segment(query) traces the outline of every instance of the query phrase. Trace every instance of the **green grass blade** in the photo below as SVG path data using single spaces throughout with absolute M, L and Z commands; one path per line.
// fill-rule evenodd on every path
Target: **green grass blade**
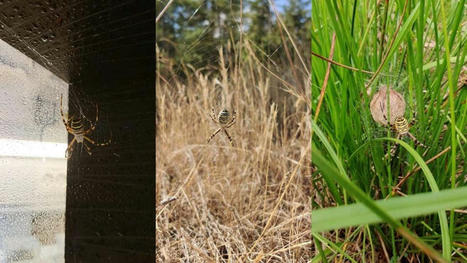
M 420 9 L 420 3 L 418 3 L 414 8 L 411 13 L 407 19 L 403 24 L 399 32 L 394 41 L 394 43 L 387 55 L 388 59 L 384 61 L 383 67 L 387 62 L 388 62 L 396 50 L 398 50 L 402 41 L 403 41 L 412 30 L 412 27 L 418 16 L 418 13 Z
M 351 182 L 347 176 L 343 175 L 323 157 L 322 153 L 314 147 L 312 149 L 313 162 L 320 170 L 324 175 L 330 177 L 340 184 L 343 188 L 347 190 L 349 194 L 357 200 L 361 202 L 371 210 L 375 214 L 384 221 L 388 223 L 402 235 L 426 254 L 440 262 L 447 262 L 442 256 L 430 246 L 428 245 L 417 236 L 401 225 L 401 223 L 396 220 L 377 204 L 365 193 L 352 182 Z M 315 223 L 313 218 L 313 221 L 312 231 L 315 232 L 314 227 Z M 314 129 L 319 129 L 316 125 Z
M 451 189 L 438 192 L 423 193 L 404 197 L 398 197 L 385 200 L 376 201 L 376 204 L 386 211 L 387 213 L 395 219 L 400 219 L 430 214 L 438 211 L 458 208 L 467 206 L 467 186 L 461 188 Z M 320 232 L 357 225 L 373 224 L 382 222 L 382 219 L 367 207 L 361 203 L 358 203 L 344 206 L 313 210 L 313 223 L 312 232 Z
M 343 166 L 324 135 L 314 121 L 312 119 L 312 131 L 316 133 L 328 151 L 334 153 L 336 159 L 333 159 L 338 167 L 342 167 L 342 169 L 337 169 L 327 161 L 316 147 L 312 147 L 313 162 L 321 171 L 324 175 L 329 177 L 336 181 L 341 186 L 352 196 L 358 201 L 362 202 L 366 206 L 375 214 L 384 221 L 388 223 L 398 231 L 402 235 L 431 257 L 443 262 L 445 260 L 430 246 L 425 243 L 417 236 L 411 232 L 389 214 L 357 186 L 351 181 L 343 168 Z M 416 151 L 406 143 L 400 140 L 391 138 L 382 138 L 387 140 L 391 140 L 400 144 L 411 154 L 418 163 L 422 170 L 433 192 L 439 192 L 439 189 L 434 178 L 426 164 Z M 444 252 L 447 246 L 450 250 L 450 241 L 446 215 L 444 211 L 438 211 L 441 227 L 443 250 Z
M 328 76 L 327 62 L 316 57 L 312 58 L 312 93 L 317 95 L 312 97 L 312 111 L 317 110 L 322 83 L 327 75 L 327 87 L 319 118 L 312 126 L 313 130 L 321 129 L 322 135 L 313 137 L 313 153 L 322 153 L 321 159 L 317 154 L 313 155 L 313 166 L 317 169 L 312 182 L 320 191 L 315 203 L 315 209 L 331 207 L 359 202 L 372 212 L 374 217 L 379 218 L 378 209 L 371 208 L 371 203 L 389 194 L 400 176 L 411 174 L 400 190 L 410 196 L 428 192 L 434 193 L 452 188 L 461 188 L 467 185 L 461 174 L 467 152 L 463 146 L 466 141 L 467 106 L 464 102 L 467 94 L 461 87 L 467 53 L 466 36 L 464 32 L 466 1 L 426 1 L 372 1 L 312 0 L 312 51 L 327 57 L 333 43 L 332 36 L 336 34 L 333 61 L 354 67 L 379 73 L 370 81 L 373 76 L 349 70 L 333 63 Z M 447 261 L 457 262 L 464 259 L 458 255 L 463 248 L 457 246 L 466 240 L 464 219 L 462 214 L 439 209 L 436 215 L 422 216 L 410 216 L 404 219 L 388 215 L 406 229 L 423 235 L 418 239 L 392 224 L 362 225 L 371 229 L 357 238 L 349 238 L 352 227 L 337 231 L 330 236 L 322 235 L 339 246 L 344 238 L 354 243 L 360 252 L 351 253 L 344 249 L 350 256 L 359 261 L 366 259 L 372 262 L 377 260 L 377 255 L 385 249 L 392 261 L 407 261 L 421 253 L 414 249 L 405 249 L 408 241 L 415 243 L 422 240 L 437 248 Z M 373 94 L 382 86 L 388 86 L 397 91 L 403 96 L 407 105 L 404 116 L 414 122 L 408 128 L 415 138 L 429 147 L 425 149 L 415 147 L 409 138 L 404 138 L 405 143 L 382 137 L 396 137 L 388 128 L 374 123 L 369 109 Z M 324 248 L 329 262 L 343 260 L 339 253 L 329 247 Z M 397 158 L 388 159 L 385 154 L 389 151 L 398 144 Z M 375 240 L 375 231 L 383 237 L 382 241 Z M 368 242 L 372 245 L 370 252 Z M 425 163 L 430 158 L 430 164 Z
M 430 187 L 433 192 L 439 192 L 439 188 L 433 175 L 421 156 L 409 145 L 403 141 L 397 139 L 389 138 L 382 138 L 385 139 L 390 140 L 398 143 L 406 149 L 409 153 L 416 161 L 420 167 Z M 451 243 L 450 234 L 446 213 L 445 211 L 438 211 L 439 221 L 440 221 L 442 242 L 443 252 L 443 257 L 450 258 Z
M 333 160 L 335 164 L 338 168 L 340 172 L 340 173 L 346 175 L 345 170 L 339 158 L 329 142 L 326 138 L 324 134 L 321 130 L 316 124 L 314 120 L 311 120 L 313 134 L 314 132 L 319 138 L 323 144 Z M 327 183 L 329 187 L 331 192 L 336 199 L 339 205 L 344 203 L 341 198 L 337 192 L 337 188 L 333 183 L 328 177 L 325 177 L 326 183 Z M 344 200 L 346 200 L 346 195 L 344 192 Z
M 313 163 L 320 169 L 322 173 L 332 178 L 336 181 L 353 196 L 356 200 L 360 201 L 374 213 L 376 214 L 386 222 L 390 224 L 400 234 L 408 240 L 426 254 L 432 258 L 440 262 L 447 262 L 439 253 L 417 236 L 411 232 L 398 221 L 391 216 L 379 206 L 366 194 L 351 181 L 346 177 L 340 174 L 338 170 L 325 159 L 319 150 L 312 148 Z M 313 220 L 312 231 L 314 224 L 314 218 Z
M 320 235 L 316 233 L 312 233 L 313 237 L 320 241 L 321 243 L 325 243 L 326 244 L 332 249 L 338 252 L 339 252 L 340 255 L 342 255 L 350 261 L 350 262 L 357 263 L 357 261 L 356 261 L 341 249 L 340 246 L 334 243 Z
M 319 138 L 325 147 L 338 169 L 341 174 L 346 175 L 345 170 L 339 158 L 324 134 L 321 130 L 316 124 L 317 123 L 313 120 L 311 121 L 313 133 L 315 133 Z

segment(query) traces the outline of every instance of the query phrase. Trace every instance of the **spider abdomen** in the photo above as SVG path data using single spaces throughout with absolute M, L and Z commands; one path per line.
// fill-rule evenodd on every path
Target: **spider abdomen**
M 69 132 L 75 135 L 84 135 L 86 132 L 85 125 L 84 127 L 83 121 L 80 117 L 79 119 L 74 119 L 70 120 L 69 125 Z M 80 141 L 77 137 L 77 141 L 80 142 Z
M 82 134 L 75 134 L 75 136 L 74 136 L 78 144 L 79 143 L 83 143 L 84 139 L 84 135 Z
M 97 103 L 96 106 L 96 119 L 94 123 L 88 119 L 82 114 L 77 117 L 72 116 L 68 118 L 66 118 L 63 112 L 63 107 L 62 105 L 63 97 L 61 94 L 60 101 L 60 111 L 61 117 L 66 129 L 69 134 L 73 135 L 73 138 L 66 149 L 65 156 L 68 160 L 70 158 L 73 148 L 77 143 L 81 143 L 84 147 L 89 155 L 92 154 L 90 146 L 87 143 L 97 146 L 105 146 L 110 144 L 111 140 L 109 138 L 108 142 L 103 143 L 99 143 L 95 141 L 88 137 L 95 129 L 98 119 L 99 113 Z
M 402 135 L 402 136 L 407 134 L 409 131 L 409 126 L 407 120 L 403 117 L 397 117 L 394 124 L 395 126 L 395 128 L 398 134 Z
M 224 125 L 228 123 L 230 119 L 230 114 L 228 110 L 224 109 L 219 113 L 218 118 L 218 120 L 220 124 Z
M 235 123 L 236 117 L 236 113 L 234 110 L 232 114 L 226 109 L 222 109 L 224 110 L 220 111 L 216 118 L 213 108 L 210 115 L 210 117 L 214 123 L 218 124 L 220 127 L 208 138 L 207 142 L 209 143 L 214 136 L 216 136 L 219 132 L 223 131 L 229 140 L 231 145 L 233 146 L 233 141 L 232 137 L 228 134 L 227 128 L 229 128 Z

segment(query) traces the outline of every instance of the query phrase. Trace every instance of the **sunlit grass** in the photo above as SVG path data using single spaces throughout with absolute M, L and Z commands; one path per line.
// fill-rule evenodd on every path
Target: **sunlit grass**
M 218 67 L 197 67 L 189 64 L 175 65 L 173 59 L 157 48 L 156 99 L 156 258 L 162 262 L 173 260 L 188 262 L 308 262 L 311 248 L 311 212 L 310 199 L 311 187 L 310 116 L 311 112 L 309 91 L 302 87 L 309 85 L 309 67 L 304 69 L 305 51 L 298 60 L 297 50 L 291 49 L 292 55 L 286 60 L 270 58 L 266 60 L 261 58 L 265 52 L 244 34 L 242 42 L 231 42 L 228 46 L 206 52 L 207 56 L 218 59 Z M 212 107 L 217 112 L 224 108 L 237 113 L 236 123 L 228 129 L 235 145 L 232 145 L 222 132 L 207 144 L 207 139 L 218 127 L 209 116 Z M 171 203 L 160 203 L 169 197 L 177 197 Z M 287 34 L 284 26 L 284 41 L 291 41 Z M 183 74 L 179 74 L 175 69 L 183 69 Z

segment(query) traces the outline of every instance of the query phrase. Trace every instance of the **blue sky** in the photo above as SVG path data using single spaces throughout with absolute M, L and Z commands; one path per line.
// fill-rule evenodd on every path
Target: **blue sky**
M 286 6 L 288 5 L 289 1 L 290 0 L 274 0 L 274 2 L 280 11 L 283 11 Z M 309 0 L 308 3 L 308 5 L 304 6 L 304 9 L 309 10 L 311 10 L 311 0 Z

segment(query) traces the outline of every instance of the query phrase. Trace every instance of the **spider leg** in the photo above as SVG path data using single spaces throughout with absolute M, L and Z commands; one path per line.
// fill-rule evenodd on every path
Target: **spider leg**
M 63 95 L 61 93 L 60 102 L 60 111 L 62 120 L 65 126 L 68 127 L 68 125 L 66 120 L 64 116 L 62 104 L 62 99 Z
M 93 155 L 92 154 L 90 146 L 87 145 L 85 141 L 83 141 L 82 144 L 83 144 L 85 149 L 86 149 L 86 151 L 89 155 Z
M 91 123 L 93 122 L 89 121 L 90 125 L 90 128 L 84 132 L 86 133 L 84 134 L 87 134 L 95 130 L 97 121 L 96 119 L 96 123 Z
M 414 112 L 413 110 L 413 114 L 411 122 L 407 125 L 409 125 L 409 127 L 412 127 L 416 122 L 416 118 L 415 120 L 416 114 L 415 110 Z
M 211 113 L 209 115 L 211 119 L 212 119 L 214 123 L 219 123 L 216 121 L 214 109 L 213 107 L 211 110 Z
M 96 126 L 91 123 L 89 124 L 91 125 L 89 129 L 84 131 L 83 134 L 88 134 L 95 130 L 95 128 Z
M 75 144 L 76 140 L 76 138 L 74 137 L 67 148 L 65 152 L 65 156 L 67 159 L 71 158 L 72 151 L 73 149 L 73 145 Z
M 211 141 L 213 137 L 217 135 L 222 129 L 223 128 L 220 128 L 214 132 L 208 139 L 207 142 L 209 143 Z
M 98 146 L 106 146 L 111 144 L 111 140 L 110 138 L 107 142 L 95 144 Z
M 99 146 L 106 146 L 110 144 L 111 143 L 111 139 L 108 139 L 110 140 L 104 143 L 97 143 L 93 140 L 86 136 L 83 136 L 84 139 L 88 141 L 94 145 Z
M 416 138 L 416 137 L 409 132 L 407 133 L 409 137 L 413 140 L 416 146 L 420 146 L 426 148 L 428 147 L 426 146 L 417 139 Z
M 95 130 L 97 122 L 98 122 L 99 111 L 98 110 L 98 106 L 96 103 L 96 119 L 94 123 L 92 123 L 89 119 L 88 121 L 90 124 L 90 128 L 88 130 L 84 131 L 84 134 L 87 134 Z
M 225 127 L 225 128 L 229 128 L 230 127 L 235 123 L 236 119 L 236 114 L 234 110 L 233 114 L 232 119 Z
M 86 136 L 83 136 L 84 139 L 88 141 L 94 145 L 96 144 L 95 141 Z
M 398 147 L 398 144 L 396 143 L 394 144 L 393 144 L 391 148 L 390 153 L 391 158 L 394 157 Z
M 228 138 L 230 142 L 231 146 L 233 146 L 233 141 L 231 137 L 225 128 L 222 129 Z
M 388 156 L 387 152 L 384 157 L 385 159 L 389 159 L 388 158 L 390 155 L 391 159 L 394 157 L 398 147 L 398 143 L 395 143 L 391 146 L 389 156 Z M 400 137 L 399 133 L 396 137 L 396 139 L 399 139 Z
M 68 133 L 69 133 L 73 135 L 74 135 L 74 132 L 72 128 L 68 126 L 65 126 Z

